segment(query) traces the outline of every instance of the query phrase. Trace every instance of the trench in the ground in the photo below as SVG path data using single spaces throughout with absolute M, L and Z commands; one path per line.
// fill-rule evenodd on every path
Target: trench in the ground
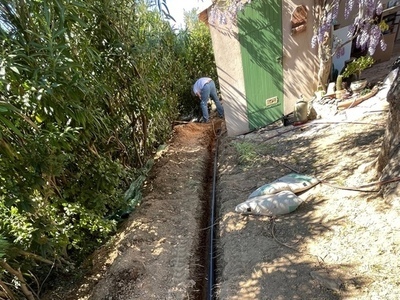
M 215 201 L 215 192 L 216 188 L 215 183 L 216 157 L 218 149 L 218 135 L 211 139 L 207 147 L 208 149 L 208 154 L 202 182 L 202 192 L 200 196 L 201 198 L 202 207 L 199 212 L 199 228 L 200 228 L 197 242 L 197 246 L 193 254 L 191 264 L 191 276 L 196 282 L 189 299 L 201 300 L 210 299 L 210 294 L 214 293 L 211 289 L 213 282 L 209 283 L 210 272 L 213 272 L 214 265 L 210 260 L 210 253 L 213 246 L 210 242 L 215 242 L 215 238 L 211 241 L 213 226 L 213 220 L 211 220 L 212 213 L 212 207 L 213 197 Z M 220 129 L 216 127 L 216 131 L 220 132 Z

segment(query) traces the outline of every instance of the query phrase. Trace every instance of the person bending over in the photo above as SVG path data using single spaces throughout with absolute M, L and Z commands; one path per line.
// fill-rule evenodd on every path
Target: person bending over
M 200 105 L 202 112 L 203 118 L 203 122 L 209 122 L 209 116 L 207 103 L 210 97 L 215 103 L 219 117 L 224 118 L 224 110 L 222 106 L 218 97 L 217 92 L 214 81 L 208 77 L 203 77 L 198 79 L 192 87 L 192 93 L 200 99 Z

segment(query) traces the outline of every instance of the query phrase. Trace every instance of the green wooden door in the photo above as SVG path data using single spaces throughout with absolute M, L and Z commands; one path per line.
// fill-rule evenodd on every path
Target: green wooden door
M 282 13 L 281 0 L 254 0 L 246 6 L 238 15 L 239 41 L 241 46 L 241 50 L 247 106 L 247 112 L 250 129 L 262 127 L 275 121 L 283 116 L 283 80 L 282 57 L 283 53 L 282 44 Z

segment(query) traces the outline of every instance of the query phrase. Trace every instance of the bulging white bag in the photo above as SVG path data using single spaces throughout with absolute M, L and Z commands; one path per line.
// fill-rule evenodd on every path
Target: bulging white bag
M 320 182 L 319 180 L 313 177 L 305 175 L 295 173 L 291 173 L 280 178 L 270 183 L 264 185 L 252 192 L 248 198 L 257 197 L 263 195 L 275 194 L 281 191 L 290 191 L 294 193 L 298 193 L 311 188 Z
M 244 202 L 236 206 L 235 211 L 239 213 L 245 214 L 262 215 L 269 216 L 280 215 L 290 213 L 297 209 L 297 207 L 301 204 L 303 200 L 296 196 L 293 192 L 289 191 L 282 191 L 275 194 L 266 195 L 262 195 L 255 197 L 250 198 Z

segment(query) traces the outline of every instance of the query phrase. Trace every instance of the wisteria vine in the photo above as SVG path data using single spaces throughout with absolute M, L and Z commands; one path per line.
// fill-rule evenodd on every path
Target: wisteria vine
M 382 33 L 376 21 L 376 17 L 382 14 L 383 6 L 380 0 L 348 0 L 344 2 L 345 7 L 344 14 L 345 19 L 349 18 L 352 11 L 358 11 L 353 23 L 349 29 L 348 36 L 349 40 L 356 38 L 356 46 L 362 50 L 368 49 L 368 54 L 373 55 L 379 43 L 381 48 L 384 52 L 387 46 L 385 42 L 382 38 Z M 315 29 L 315 33 L 311 42 L 313 49 L 319 44 L 323 44 L 326 37 L 331 35 L 331 29 L 337 19 L 339 12 L 339 5 L 342 0 L 328 0 L 322 2 L 321 8 L 322 10 L 320 15 L 319 24 Z M 211 9 L 209 20 L 210 24 L 221 24 L 225 25 L 229 23 L 235 23 L 237 19 L 237 13 L 253 0 L 226 0 L 224 1 L 215 1 Z M 339 44 L 336 50 L 342 46 Z
M 242 10 L 246 4 L 251 3 L 252 0 L 238 0 L 218 1 L 218 0 L 213 3 L 213 5 L 211 9 L 210 16 L 209 20 L 210 24 L 217 24 L 217 23 L 225 25 L 229 22 L 234 23 L 236 22 L 238 12 Z
M 361 49 L 362 51 L 367 49 L 369 54 L 373 55 L 378 44 L 380 44 L 381 49 L 385 52 L 387 45 L 382 38 L 383 35 L 379 26 L 377 23 L 377 17 L 381 15 L 383 11 L 383 6 L 380 0 L 349 0 L 345 2 L 344 18 L 348 19 L 352 11 L 358 11 L 354 19 L 353 24 L 349 27 L 349 31 L 347 36 L 349 40 L 356 38 L 356 47 Z M 320 24 L 316 29 L 311 42 L 312 47 L 314 48 L 319 44 L 323 44 L 326 36 L 330 36 L 332 27 L 338 16 L 340 0 L 333 0 L 329 1 L 324 1 L 326 5 L 321 5 L 323 10 L 320 19 Z M 338 45 L 338 49 L 342 46 Z

